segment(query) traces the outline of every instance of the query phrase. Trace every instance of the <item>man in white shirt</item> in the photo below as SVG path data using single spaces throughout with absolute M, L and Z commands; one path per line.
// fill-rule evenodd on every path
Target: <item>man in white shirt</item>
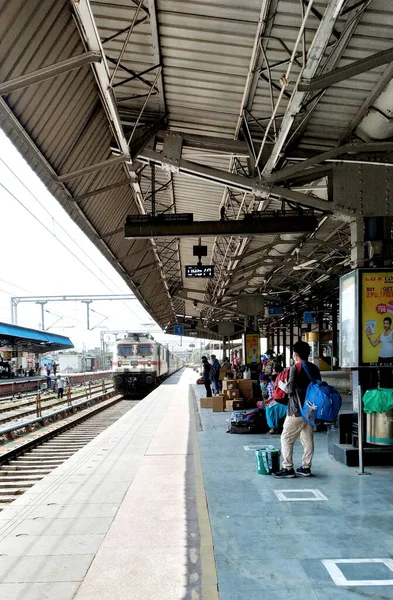
M 57 379 L 57 385 L 58 395 L 58 399 L 63 398 L 64 386 L 63 381 L 59 375 Z

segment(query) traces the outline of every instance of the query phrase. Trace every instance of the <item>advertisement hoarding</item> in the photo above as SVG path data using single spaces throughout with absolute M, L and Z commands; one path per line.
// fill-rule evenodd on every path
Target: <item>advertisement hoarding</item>
M 360 300 L 361 312 L 360 310 L 361 364 L 372 366 L 378 365 L 383 366 L 393 366 L 393 271 L 374 270 L 372 271 L 361 271 L 359 275 L 361 284 Z
M 245 364 L 248 366 L 259 362 L 260 358 L 260 342 L 259 333 L 244 333 L 243 336 L 243 352 Z

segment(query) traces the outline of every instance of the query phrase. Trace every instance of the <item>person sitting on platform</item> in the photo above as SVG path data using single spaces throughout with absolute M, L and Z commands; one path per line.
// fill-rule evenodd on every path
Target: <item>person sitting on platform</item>
M 262 401 L 257 402 L 257 407 L 266 409 L 266 421 L 270 428 L 268 432 L 269 435 L 273 435 L 279 433 L 280 421 L 286 418 L 287 411 L 287 407 L 282 404 L 280 404 L 273 398 L 274 388 L 274 381 L 277 375 L 272 375 L 272 382 L 268 375 L 261 375 L 260 377 L 262 397 Z

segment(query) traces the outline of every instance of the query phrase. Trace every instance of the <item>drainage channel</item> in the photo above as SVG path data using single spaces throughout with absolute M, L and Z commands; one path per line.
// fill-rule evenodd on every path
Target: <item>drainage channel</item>
M 35 440 L 35 447 L 27 451 L 16 458 L 11 459 L 8 463 L 0 466 L 0 512 L 13 501 L 79 450 L 136 405 L 138 401 L 119 400 L 120 401 L 106 409 L 80 422 L 76 419 L 70 424 L 66 430 L 58 434 L 51 432 L 52 436 L 49 440 L 46 434 Z

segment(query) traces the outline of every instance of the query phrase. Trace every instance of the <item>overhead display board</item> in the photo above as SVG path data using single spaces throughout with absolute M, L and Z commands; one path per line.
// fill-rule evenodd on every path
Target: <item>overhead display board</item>
M 185 266 L 185 277 L 192 278 L 209 278 L 214 277 L 214 265 L 205 265 L 203 266 Z

